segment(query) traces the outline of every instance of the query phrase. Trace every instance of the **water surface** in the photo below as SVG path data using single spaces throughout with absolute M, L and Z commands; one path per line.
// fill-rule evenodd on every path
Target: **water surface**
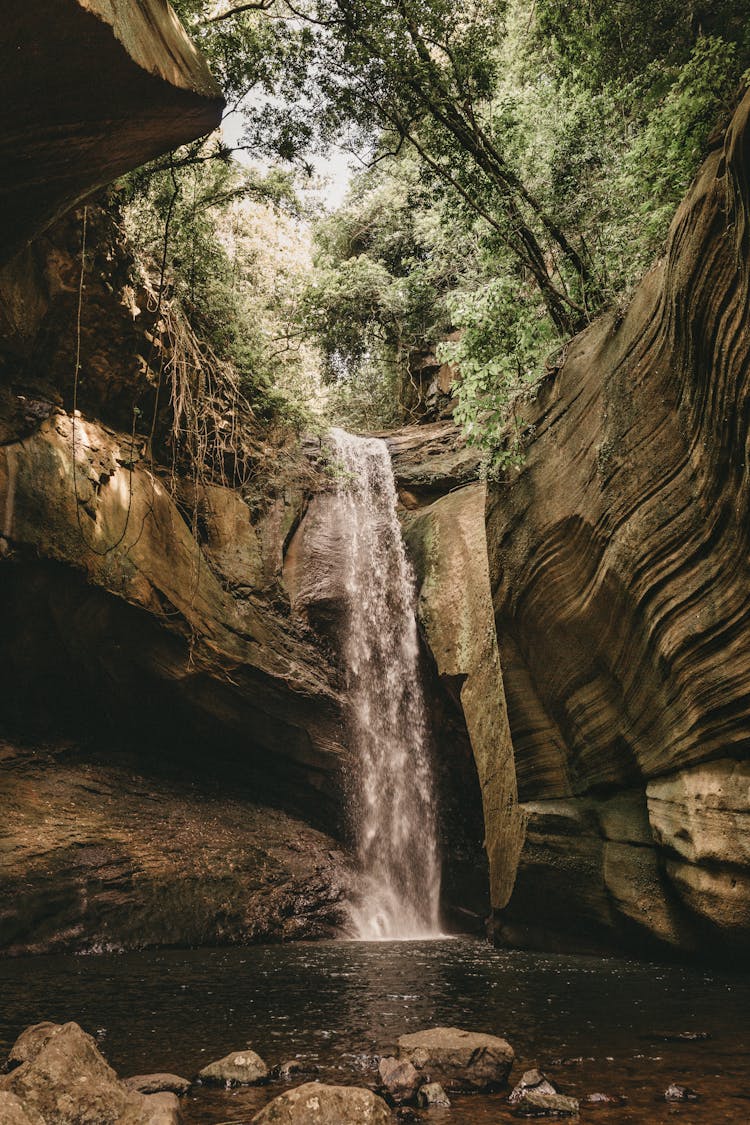
M 163 1069 L 191 1077 L 203 1064 L 249 1044 L 271 1065 L 296 1056 L 316 1064 L 324 1082 L 374 1084 L 373 1056 L 388 1052 L 400 1034 L 433 1025 L 454 1025 L 506 1036 L 520 1059 L 513 1076 L 529 1065 L 541 1065 L 567 1094 L 624 1093 L 629 1102 L 622 1108 L 582 1108 L 582 1118 L 608 1125 L 709 1125 L 750 1123 L 750 978 L 681 967 L 497 950 L 472 939 L 418 943 L 333 943 L 17 959 L 0 961 L 0 1047 L 6 1049 L 24 1026 L 43 1019 L 76 1020 L 99 1039 L 101 1049 L 122 1076 Z M 185 1113 L 190 1124 L 243 1123 L 281 1087 L 277 1085 L 233 1093 L 198 1089 L 186 1100 Z M 504 1095 L 455 1098 L 452 1110 L 423 1112 L 424 1125 L 483 1125 L 512 1121 Z M 669 1105 L 661 1099 L 670 1082 L 693 1086 L 703 1095 L 699 1104 Z M 667 1043 L 658 1036 L 686 1031 L 709 1032 L 709 1041 Z

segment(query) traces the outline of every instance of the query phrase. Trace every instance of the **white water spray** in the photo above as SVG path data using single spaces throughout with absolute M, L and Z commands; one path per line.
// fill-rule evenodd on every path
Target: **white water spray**
M 397 514 L 397 498 L 391 462 L 385 443 L 377 439 L 356 437 L 334 428 L 332 436 L 341 473 L 338 495 L 345 535 L 343 567 L 346 583 L 347 609 L 342 646 L 348 675 L 354 772 L 352 787 L 352 818 L 361 872 L 357 900 L 350 908 L 354 937 L 365 940 L 404 940 L 439 936 L 440 868 L 426 706 L 421 681 L 418 638 L 414 609 L 414 578 L 406 556 Z

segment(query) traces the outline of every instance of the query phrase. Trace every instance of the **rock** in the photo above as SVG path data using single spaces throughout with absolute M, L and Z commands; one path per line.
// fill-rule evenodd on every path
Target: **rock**
M 380 1059 L 378 1070 L 382 1084 L 390 1099 L 397 1104 L 401 1104 L 411 1101 L 415 1096 L 423 1080 L 417 1070 L 410 1062 L 390 1057 L 385 1057 Z
M 450 493 L 404 521 L 404 535 L 419 582 L 418 613 L 423 632 L 441 679 L 461 684 L 459 698 L 480 785 L 484 826 L 484 844 L 489 864 L 491 903 L 503 906 L 510 898 L 525 831 L 525 814 L 519 809 L 515 760 L 506 707 L 501 664 L 495 631 L 485 528 L 486 488 L 479 482 Z
M 666 1101 L 695 1101 L 699 1099 L 700 1095 L 692 1088 L 675 1084 L 671 1084 L 665 1092 L 664 1097 Z
M 53 7 L 43 21 L 22 7 L 9 14 L 7 34 L 17 49 L 3 57 L 5 98 L 0 113 L 0 164 L 5 172 L 0 190 L 3 221 L 0 231 L 0 262 L 64 210 L 122 174 L 213 129 L 219 122 L 223 101 L 202 57 L 188 38 L 170 6 L 157 0 L 141 0 L 135 5 L 124 0 L 77 0 Z M 19 97 L 21 91 L 44 89 L 45 97 Z M 60 174 L 60 153 L 65 152 L 66 173 Z
M 385 1102 L 371 1091 L 357 1087 L 341 1087 L 311 1082 L 284 1093 L 274 1099 L 252 1118 L 252 1125 L 356 1125 L 391 1125 L 392 1116 Z
M 0 739 L 4 774 L 3 796 L 4 836 L 14 844 L 0 854 L 0 894 L 3 904 L 2 941 L 17 953 L 83 950 L 111 944 L 125 949 L 148 945 L 270 941 L 331 936 L 336 933 L 348 875 L 343 855 L 332 852 L 332 838 L 277 808 L 258 806 L 256 795 L 233 783 L 211 791 L 185 784 L 184 765 L 164 763 L 158 778 L 149 774 L 146 762 L 74 760 L 65 745 L 17 749 Z M 75 816 L 47 817 L 48 801 L 58 809 L 75 808 Z M 170 829 L 166 828 L 165 809 L 170 811 Z M 238 906 L 227 912 L 227 900 Z
M 536 1117 L 577 1116 L 579 1112 L 579 1103 L 576 1099 L 558 1094 L 541 1093 L 534 1089 L 526 1090 L 514 1110 L 514 1115 L 524 1117 Z
M 510 1094 L 508 1101 L 512 1104 L 518 1103 L 527 1091 L 533 1090 L 537 1093 L 548 1095 L 557 1094 L 557 1089 L 539 1069 L 532 1069 L 525 1072 Z
M 181 1095 L 187 1094 L 191 1086 L 190 1080 L 168 1073 L 154 1073 L 152 1074 L 134 1076 L 123 1080 L 127 1089 L 139 1092 L 145 1095 L 152 1095 L 165 1092 Z
M 621 1106 L 627 1103 L 627 1098 L 623 1095 L 611 1095 L 599 1092 L 588 1094 L 582 1099 L 586 1104 L 594 1106 Z
M 442 1086 L 436 1082 L 427 1083 L 420 1087 L 417 1097 L 419 1106 L 423 1108 L 437 1107 L 440 1108 L 450 1108 L 451 1104 Z
M 0 1088 L 16 1095 L 23 1105 L 27 1115 L 38 1114 L 47 1125 L 61 1123 L 77 1125 L 111 1125 L 124 1119 L 140 1125 L 144 1099 L 138 1094 L 127 1091 L 115 1073 L 102 1057 L 93 1039 L 72 1022 L 58 1027 L 49 1035 L 37 1032 L 20 1048 L 31 1056 L 0 1080 Z
M 402 1036 L 398 1039 L 398 1057 L 411 1063 L 429 1077 L 431 1081 L 438 1082 L 448 1090 L 472 1090 L 487 1091 L 504 1086 L 514 1060 L 514 1051 L 505 1040 L 495 1036 L 452 1028 L 435 1028 Z
M 509 903 L 496 918 L 498 939 L 547 950 L 666 946 L 721 957 L 731 950 L 744 955 L 750 940 L 750 766 L 750 635 L 743 615 L 748 584 L 747 528 L 750 524 L 750 499 L 745 476 L 750 335 L 728 327 L 745 323 L 750 272 L 737 269 L 737 254 L 748 257 L 747 231 L 737 243 L 736 216 L 750 212 L 747 154 L 750 137 L 750 95 L 744 94 L 722 142 L 712 148 L 674 219 L 663 259 L 643 278 L 624 316 L 607 312 L 571 342 L 560 370 L 541 384 L 535 401 L 522 409 L 521 425 L 535 427 L 522 469 L 488 485 L 487 522 L 488 556 L 505 694 L 522 807 L 551 811 L 563 800 L 594 821 L 585 832 L 553 832 L 530 825 Z M 624 839 L 603 822 L 603 794 L 636 794 L 648 829 L 645 845 Z M 735 201 L 726 209 L 727 183 Z M 642 837 L 635 819 L 627 828 Z
M 26 1110 L 17 1096 L 7 1091 L 0 1090 L 0 1122 L 4 1125 L 45 1125 L 42 1118 L 32 1110 Z
M 61 1025 L 46 1021 L 27 1027 L 19 1036 L 9 1052 L 5 1066 L 5 1070 L 10 1071 L 21 1064 L 33 1060 Z
M 182 1125 L 183 1120 L 178 1099 L 174 1093 L 162 1092 L 144 1097 L 141 1112 L 142 1116 L 136 1118 L 133 1125 Z M 123 1121 L 117 1125 L 127 1125 Z
M 210 1064 L 199 1071 L 198 1077 L 201 1082 L 209 1084 L 244 1085 L 257 1084 L 267 1081 L 269 1073 L 268 1068 L 261 1058 L 253 1051 L 249 1049 L 231 1053 L 221 1059 Z
M 300 1075 L 313 1075 L 318 1073 L 318 1068 L 315 1064 L 299 1059 L 291 1059 L 280 1064 L 272 1070 L 272 1076 L 284 1080 L 290 1080 Z

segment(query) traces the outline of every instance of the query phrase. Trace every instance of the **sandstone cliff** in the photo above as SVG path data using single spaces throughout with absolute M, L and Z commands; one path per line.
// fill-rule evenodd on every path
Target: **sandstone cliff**
M 0 57 L 0 265 L 70 207 L 137 165 L 212 130 L 218 124 L 224 100 L 201 55 L 191 43 L 166 0 L 38 0 L 33 6 L 13 4 L 4 15 Z
M 18 951 L 318 935 L 333 932 L 346 872 L 331 832 L 338 827 L 341 724 L 337 671 L 313 636 L 293 624 L 280 582 L 283 551 L 315 482 L 307 459 L 252 433 L 243 447 L 244 490 L 176 473 L 164 440 L 169 428 L 168 394 L 157 411 L 159 377 L 152 360 L 171 345 L 109 210 L 88 207 L 86 273 L 81 277 L 82 213 L 72 211 L 0 270 L 0 646 L 3 842 L 0 852 L 0 949 Z M 218 90 L 165 0 L 69 0 L 11 16 L 3 42 L 14 47 L 3 73 L 1 262 L 70 205 L 112 177 L 215 126 L 223 103 Z M 44 99 L 27 99 L 30 81 L 45 89 Z
M 750 937 L 750 858 L 746 843 L 750 822 L 750 618 L 748 424 L 750 417 L 750 357 L 748 215 L 750 208 L 750 96 L 744 98 L 723 141 L 711 152 L 674 221 L 664 259 L 645 277 L 623 319 L 609 313 L 571 343 L 562 370 L 546 384 L 526 418 L 533 432 L 524 469 L 490 491 L 486 522 L 497 631 L 521 799 L 529 816 L 528 834 L 509 907 L 497 915 L 498 934 L 505 941 L 580 948 L 626 942 L 684 949 L 747 948 Z

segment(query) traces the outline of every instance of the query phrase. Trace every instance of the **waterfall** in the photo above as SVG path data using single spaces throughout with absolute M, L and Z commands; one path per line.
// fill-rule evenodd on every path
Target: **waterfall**
M 341 563 L 345 574 L 347 608 L 341 643 L 348 679 L 351 743 L 354 761 L 350 786 L 351 816 L 360 870 L 358 892 L 350 909 L 354 936 L 366 940 L 383 939 L 400 940 L 439 936 L 440 869 L 427 710 L 422 686 L 414 598 L 414 577 L 406 555 L 397 514 L 397 497 L 390 456 L 383 440 L 353 436 L 337 428 L 331 432 L 340 474 L 337 499 L 344 532 Z

